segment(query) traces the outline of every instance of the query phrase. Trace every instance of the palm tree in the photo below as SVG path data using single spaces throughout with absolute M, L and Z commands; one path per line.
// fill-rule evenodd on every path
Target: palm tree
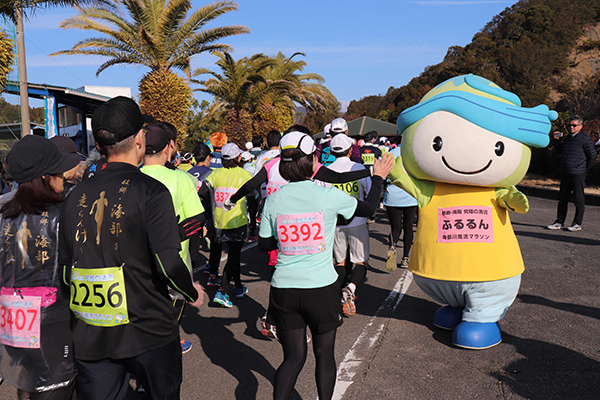
M 121 13 L 115 13 L 103 7 L 95 7 L 83 8 L 78 15 L 61 22 L 61 28 L 68 29 L 74 28 L 99 32 L 104 37 L 94 37 L 77 42 L 71 49 L 57 52 L 53 54 L 73 54 L 98 55 L 109 58 L 97 69 L 96 76 L 112 65 L 123 64 L 143 65 L 151 70 L 140 81 L 140 106 L 143 112 L 151 114 L 156 118 L 174 124 L 182 135 L 185 131 L 185 117 L 192 101 L 191 90 L 183 78 L 172 71 L 179 70 L 189 77 L 191 72 L 190 61 L 194 55 L 219 51 L 232 51 L 231 46 L 218 42 L 223 38 L 234 35 L 249 33 L 249 28 L 236 25 L 206 29 L 206 25 L 219 16 L 238 9 L 238 4 L 230 0 L 220 0 L 197 9 L 188 16 L 191 6 L 191 0 L 117 0 Z
M 86 4 L 99 4 L 104 5 L 108 8 L 112 7 L 111 0 L 0 0 L 0 15 L 12 20 L 16 24 L 17 40 L 17 53 L 22 56 L 18 57 L 19 80 L 21 107 L 22 134 L 29 134 L 30 130 L 29 115 L 28 89 L 25 58 L 24 36 L 23 27 L 23 18 L 27 16 L 26 12 L 32 14 L 40 8 L 67 6 L 80 6 Z
M 319 74 L 298 74 L 305 68 L 306 62 L 293 60 L 293 58 L 304 53 L 296 53 L 287 59 L 281 52 L 274 57 L 268 57 L 262 54 L 257 54 L 249 58 L 244 57 L 236 61 L 227 53 L 217 53 L 220 59 L 216 64 L 221 69 L 219 73 L 203 68 L 194 70 L 193 77 L 205 74 L 212 75 L 208 80 L 191 80 L 201 86 L 198 90 L 213 95 L 215 99 L 209 115 L 221 119 L 225 126 L 224 130 L 240 142 L 246 141 L 251 133 L 263 135 L 271 129 L 283 130 L 293 124 L 296 105 L 300 104 L 311 110 L 324 108 L 336 99 L 323 84 L 324 80 Z
M 14 42 L 4 31 L 0 29 L 0 87 L 6 83 L 6 77 L 12 70 L 11 66 L 15 59 L 15 55 L 13 50 L 14 46 Z

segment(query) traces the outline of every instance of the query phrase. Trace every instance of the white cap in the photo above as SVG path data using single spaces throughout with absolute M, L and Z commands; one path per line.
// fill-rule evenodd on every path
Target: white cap
M 252 142 L 247 142 L 245 145 L 245 146 L 247 150 L 251 150 L 253 147 L 253 146 Z
M 355 141 L 346 135 L 342 134 L 337 134 L 339 135 L 334 136 L 330 143 L 331 150 L 336 153 L 341 153 L 347 150 L 351 147 L 354 142 Z
M 232 143 L 228 143 L 224 145 L 222 149 L 221 148 L 222 159 L 227 160 L 233 159 L 240 155 L 242 152 L 241 150 L 236 144 Z
M 326 137 L 331 137 L 331 133 L 330 131 L 331 127 L 331 123 L 327 124 L 324 128 L 324 133 Z
M 288 158 L 281 156 L 281 160 L 285 162 L 294 161 L 302 157 L 313 153 L 316 149 L 314 141 L 310 136 L 300 132 L 294 131 L 283 135 L 281 139 L 279 144 L 280 148 L 280 153 L 282 153 L 286 150 L 298 150 L 296 155 L 292 157 Z
M 241 153 L 241 159 L 244 161 L 249 161 L 254 158 L 254 155 L 247 151 L 245 151 Z
M 346 121 L 342 118 L 337 118 L 332 121 L 330 129 L 332 135 L 339 133 L 342 133 L 348 130 L 348 126 Z

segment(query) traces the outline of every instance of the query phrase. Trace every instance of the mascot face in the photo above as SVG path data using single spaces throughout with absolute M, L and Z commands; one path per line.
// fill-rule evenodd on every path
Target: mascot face
M 430 91 L 418 104 L 402 112 L 398 119 L 398 129 L 403 135 L 401 150 L 404 165 L 408 173 L 418 179 L 476 186 L 505 187 L 515 185 L 523 178 L 528 168 L 531 156 L 530 146 L 545 147 L 549 142 L 550 121 L 557 118 L 557 113 L 542 105 L 532 108 L 521 107 L 520 99 L 512 93 L 505 91 L 490 81 L 473 75 L 463 75 L 446 81 Z
M 444 111 L 437 111 L 427 116 L 404 133 L 402 152 L 405 167 L 409 173 L 417 178 L 442 182 L 481 186 L 504 187 L 517 184 L 527 172 L 531 154 L 530 149 L 517 141 L 504 137 L 476 125 L 454 114 Z

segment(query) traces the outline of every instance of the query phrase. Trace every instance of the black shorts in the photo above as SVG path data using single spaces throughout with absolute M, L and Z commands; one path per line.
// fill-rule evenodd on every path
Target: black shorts
M 335 283 L 324 287 L 308 289 L 282 288 L 271 287 L 268 314 L 269 323 L 275 325 L 278 330 L 287 330 L 304 328 L 308 325 L 313 334 L 321 334 L 337 328 L 342 324 L 341 292 Z
M 182 380 L 182 354 L 179 336 L 176 340 L 160 348 L 143 353 L 136 357 L 121 359 L 106 359 L 94 361 L 77 360 L 78 372 L 78 390 L 79 398 L 89 400 L 102 400 L 106 399 L 125 400 L 127 396 L 127 391 L 129 384 L 130 374 L 134 375 L 138 383 L 144 387 L 147 397 L 151 399 L 162 399 L 179 390 Z
M 238 228 L 228 229 L 216 229 L 216 237 L 215 239 L 216 243 L 231 242 L 243 242 L 246 240 L 247 236 L 248 225 L 244 225 Z

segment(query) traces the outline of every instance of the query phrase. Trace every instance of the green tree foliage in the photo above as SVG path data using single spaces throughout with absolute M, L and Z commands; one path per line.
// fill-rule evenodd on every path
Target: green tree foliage
M 230 140 L 242 145 L 255 136 L 264 136 L 272 129 L 282 131 L 294 123 L 296 106 L 301 105 L 313 113 L 324 112 L 336 99 L 323 84 L 324 80 L 320 75 L 302 73 L 306 62 L 294 59 L 303 53 L 295 53 L 290 58 L 280 53 L 273 57 L 260 54 L 235 60 L 228 52 L 216 53 L 220 59 L 216 63 L 220 70 L 216 72 L 203 68 L 194 71 L 193 76 L 210 75 L 207 80 L 192 80 L 200 86 L 197 90 L 213 95 L 215 99 L 206 117 L 219 124 Z
M 191 72 L 190 62 L 192 57 L 198 54 L 223 50 L 231 52 L 231 46 L 218 42 L 222 39 L 234 35 L 249 33 L 249 28 L 236 25 L 212 28 L 205 27 L 216 18 L 238 8 L 237 3 L 227 0 L 220 0 L 197 9 L 188 14 L 192 8 L 191 0 L 115 0 L 119 12 L 103 7 L 94 7 L 82 8 L 77 16 L 67 19 L 60 24 L 63 29 L 78 29 L 99 32 L 104 36 L 89 38 L 78 42 L 69 50 L 60 51 L 53 54 L 73 54 L 98 55 L 109 58 L 97 69 L 97 75 L 110 66 L 121 64 L 141 65 L 150 69 L 149 73 L 143 77 L 140 83 L 140 104 L 143 112 L 152 113 L 167 121 L 173 121 L 178 128 L 181 136 L 185 135 L 185 119 L 192 100 L 188 84 L 171 70 L 179 70 L 189 77 Z M 177 90 L 166 88 L 162 77 L 174 84 Z M 163 95 L 168 92 L 171 103 L 165 104 Z
M 8 103 L 5 99 L 0 97 L 0 124 L 14 123 L 18 123 L 21 121 L 20 112 L 20 106 Z M 30 117 L 33 122 L 40 124 L 45 124 L 45 107 L 30 108 Z

